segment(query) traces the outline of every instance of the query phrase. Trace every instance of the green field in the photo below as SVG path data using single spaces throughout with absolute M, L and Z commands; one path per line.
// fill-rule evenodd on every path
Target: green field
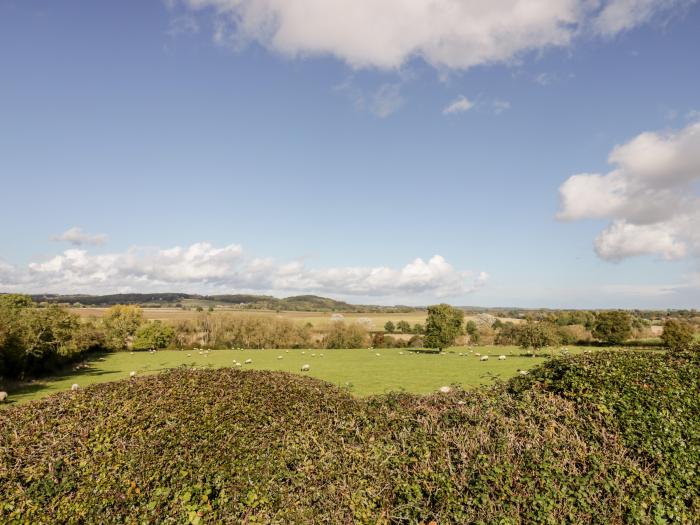
M 182 366 L 202 368 L 234 367 L 234 360 L 242 363 L 251 358 L 253 363 L 241 365 L 240 369 L 275 370 L 300 373 L 304 364 L 310 364 L 310 371 L 304 373 L 347 389 L 355 395 L 364 396 L 402 390 L 421 394 L 435 391 L 444 385 L 459 385 L 468 388 L 493 382 L 496 378 L 507 379 L 544 361 L 547 355 L 559 355 L 559 349 L 543 352 L 536 357 L 525 356 L 520 348 L 491 346 L 467 348 L 452 348 L 442 354 L 415 353 L 404 349 L 282 350 L 210 350 L 208 354 L 201 354 L 197 351 L 119 352 L 96 356 L 86 362 L 86 367 L 76 371 L 72 369 L 58 376 L 45 378 L 10 389 L 9 404 L 37 399 L 56 392 L 69 389 L 74 382 L 83 387 L 96 383 L 128 378 L 132 370 L 139 375 L 156 373 L 163 370 Z M 491 356 L 488 361 L 482 363 L 474 353 Z M 572 348 L 571 353 L 582 353 L 585 348 Z M 498 355 L 507 355 L 506 361 L 498 361 Z

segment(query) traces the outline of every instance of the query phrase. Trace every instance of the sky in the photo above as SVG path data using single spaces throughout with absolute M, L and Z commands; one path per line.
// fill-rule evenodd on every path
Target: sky
M 312 293 L 358 303 L 426 305 L 437 301 L 463 305 L 571 308 L 700 308 L 700 3 L 693 0 L 423 0 L 0 0 L 0 292 L 55 293 L 181 292 L 198 293 L 260 293 L 282 296 Z

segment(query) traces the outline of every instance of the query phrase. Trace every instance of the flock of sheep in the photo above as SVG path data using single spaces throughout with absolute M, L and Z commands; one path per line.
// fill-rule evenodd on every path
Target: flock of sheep
M 489 355 L 483 355 L 470 349 L 468 353 L 459 353 L 459 356 L 468 356 L 472 354 L 482 362 L 489 361 Z M 235 359 L 233 361 L 234 367 L 241 367 L 245 364 L 252 364 L 253 360 L 249 358 L 242 363 Z M 198 351 L 199 355 L 206 357 L 210 354 L 210 349 L 204 349 L 194 348 L 194 351 Z M 0 390 L 0 403 L 5 402 L 8 397 L 8 393 Z M 310 371 L 311 366 L 307 363 L 301 366 L 300 371 L 305 372 Z M 448 393 L 452 390 L 447 386 L 443 386 L 438 390 L 443 393 Z M 71 391 L 77 391 L 81 387 L 76 383 L 71 385 Z M 128 377 L 133 378 L 137 375 L 136 371 L 131 371 Z M 502 361 L 506 360 L 506 355 L 499 355 L 498 360 Z M 523 370 L 519 370 L 519 375 L 526 375 L 527 371 Z M 277 360 L 283 360 L 283 355 L 278 355 Z M 380 353 L 376 351 L 375 356 L 381 357 Z M 311 353 L 311 357 L 316 357 L 317 353 Z M 306 354 L 306 351 L 301 351 L 302 356 Z M 369 347 L 368 350 L 373 351 L 374 347 Z M 400 351 L 398 355 L 404 355 L 404 352 Z M 186 357 L 191 357 L 192 353 L 188 353 Z M 318 356 L 323 357 L 324 353 L 319 353 Z M 78 365 L 78 367 L 85 367 L 88 365 Z M 289 349 L 284 351 L 289 354 Z M 243 349 L 236 348 L 238 351 Z M 99 359 L 104 361 L 104 358 Z

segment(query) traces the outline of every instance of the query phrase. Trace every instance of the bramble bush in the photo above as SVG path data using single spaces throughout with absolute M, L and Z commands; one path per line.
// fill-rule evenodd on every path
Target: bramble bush
M 397 394 L 362 399 L 312 378 L 276 372 L 178 369 L 159 375 L 101 384 L 0 411 L 0 522 L 7 523 L 385 523 L 474 523 L 478 524 L 571 523 L 696 523 L 700 512 L 700 477 L 698 473 L 700 367 L 697 357 L 628 351 L 552 360 L 528 375 L 492 387 L 424 396 Z

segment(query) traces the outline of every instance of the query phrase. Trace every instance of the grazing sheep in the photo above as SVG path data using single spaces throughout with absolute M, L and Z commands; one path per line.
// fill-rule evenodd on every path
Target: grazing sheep
M 320 353 L 319 356 L 322 357 L 325 355 L 322 353 Z
M 8 397 L 8 393 L 4 391 L 1 391 L 0 394 L 0 402 L 5 402 Z
M 482 354 L 478 353 L 473 354 L 478 357 L 481 356 L 481 355 Z
M 132 378 L 136 376 L 136 372 L 135 371 L 131 371 L 130 373 L 130 377 Z
M 529 373 L 525 370 L 520 370 L 519 373 L 522 376 L 526 375 Z
M 480 361 L 487 361 L 489 358 L 488 354 L 480 357 Z
M 312 353 L 311 356 L 314 357 L 317 355 L 314 353 Z
M 310 370 L 310 366 L 309 364 L 305 364 L 301 367 L 301 371 L 305 372 Z
M 381 356 L 381 354 L 379 353 L 374 354 L 377 356 Z
M 505 360 L 506 358 L 506 356 L 504 355 L 500 355 L 498 359 L 501 360 Z
M 280 356 L 277 356 L 278 361 L 279 360 L 283 359 L 283 356 L 279 355 Z
M 403 352 L 399 352 L 399 355 L 403 355 Z
M 438 390 L 442 393 L 446 393 L 445 394 L 450 392 L 451 390 L 452 389 L 448 386 L 443 386 Z
M 285 353 L 289 353 L 289 350 L 285 350 Z
M 236 362 L 235 365 L 236 367 L 240 367 L 243 365 L 239 362 Z
M 305 355 L 305 351 L 302 351 L 301 354 L 304 355 Z
M 79 385 L 74 383 L 73 385 L 72 383 L 71 389 L 72 391 L 76 391 L 80 389 Z
M 246 364 L 251 364 L 253 362 L 252 359 L 248 358 L 250 359 L 247 359 L 243 362 Z
M 187 357 L 191 357 L 191 354 L 187 354 Z

